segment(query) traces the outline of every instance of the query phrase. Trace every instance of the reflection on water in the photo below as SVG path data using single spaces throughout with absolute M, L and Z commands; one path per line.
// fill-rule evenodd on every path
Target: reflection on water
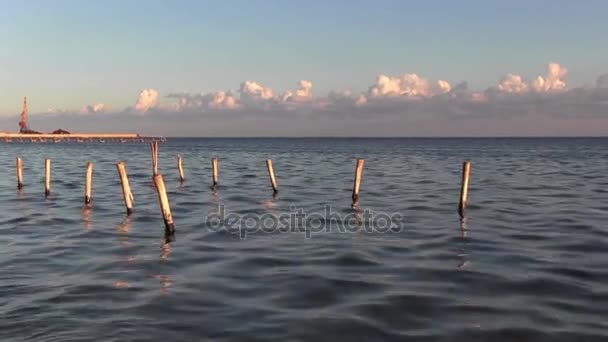
M 269 210 L 277 208 L 277 204 L 276 203 L 273 198 L 273 200 L 264 200 L 262 203 L 262 204 L 264 208 Z
M 467 218 L 465 217 L 461 217 L 459 223 L 460 221 L 460 229 L 461 235 L 463 239 L 466 238 L 468 229 L 467 222 Z
M 122 289 L 125 288 L 130 288 L 131 286 L 131 284 L 127 281 L 116 281 L 113 283 L 114 287 Z
M 92 229 L 91 214 L 91 209 L 87 207 L 86 207 L 82 209 L 82 213 L 83 217 L 84 227 L 87 231 Z
M 168 258 L 171 254 L 171 244 L 165 240 L 165 241 L 161 246 L 161 252 L 160 257 L 161 261 L 164 260 L 168 259 Z
M 24 156 L 30 165 L 42 165 L 45 157 L 56 160 L 53 171 L 53 195 L 46 201 L 43 196 L 44 169 L 39 167 L 25 168 L 26 188 L 15 194 L 14 176 L 0 178 L 0 341 L 156 341 L 221 339 L 227 341 L 248 339 L 290 341 L 328 340 L 511 341 L 608 341 L 608 294 L 605 253 L 608 248 L 608 199 L 608 139 L 225 139 L 171 140 L 159 145 L 159 171 L 176 175 L 175 155 L 182 154 L 188 162 L 189 185 L 179 188 L 179 177 L 167 177 L 167 190 L 180 239 L 164 239 L 158 198 L 150 179 L 150 150 L 146 144 L 5 144 L 0 152 L 0 174 L 14 174 L 14 156 Z M 324 214 L 326 204 L 342 216 L 332 224 L 350 224 L 349 232 L 313 230 L 310 223 L 280 232 L 249 231 L 241 235 L 208 226 L 206 216 L 279 215 L 298 212 Z M 127 162 L 132 191 L 138 198 L 134 213 L 123 219 L 124 205 L 115 165 L 117 159 Z M 467 217 L 456 223 L 462 163 L 467 158 L 474 162 Z M 400 214 L 400 232 L 383 232 L 369 230 L 364 208 L 376 213 Z M 352 156 L 367 160 L 361 188 L 360 207 L 351 208 Z M 86 161 L 95 162 L 95 203 L 83 211 L 82 194 Z M 281 196 L 270 198 L 264 161 L 271 157 L 281 168 Z M 222 188 L 210 190 L 208 161 L 215 155 L 222 157 Z
M 458 267 L 459 269 L 466 268 L 469 264 L 467 246 L 467 233 L 468 229 L 467 222 L 467 217 L 465 216 L 459 218 L 460 226 L 460 240 L 458 243 L 459 248 L 458 249 L 458 257 L 460 260 Z
M 129 236 L 131 231 L 132 223 L 132 218 L 129 214 L 129 216 L 126 216 L 122 222 L 116 226 L 116 229 L 118 233 L 120 241 L 123 246 L 128 246 L 129 244 Z
M 173 283 L 173 280 L 167 275 L 156 275 L 153 277 L 159 281 L 160 288 L 159 290 L 160 294 L 165 295 L 163 294 L 168 294 L 169 290 Z

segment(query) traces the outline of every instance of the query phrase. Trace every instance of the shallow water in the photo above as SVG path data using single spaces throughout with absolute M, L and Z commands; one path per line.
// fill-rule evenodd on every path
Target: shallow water
M 90 341 L 305 340 L 401 340 L 584 341 L 608 339 L 608 139 L 170 139 L 159 146 L 160 170 L 164 175 L 176 227 L 175 241 L 165 244 L 163 222 L 152 183 L 149 145 L 143 144 L 36 144 L 2 143 L 0 153 L 0 341 Z M 335 218 L 313 221 L 284 230 L 220 227 L 207 217 L 246 215 L 251 223 L 254 217 L 274 218 L 301 210 L 308 214 L 323 214 L 328 204 Z M 465 223 L 457 215 L 461 166 L 463 159 L 473 160 L 470 205 Z M 135 213 L 126 218 L 115 162 L 126 161 L 135 201 Z M 350 209 L 352 182 L 356 158 L 366 158 L 359 209 Z M 83 209 L 83 184 L 86 161 L 95 162 L 92 209 Z M 385 232 L 383 221 L 372 220 L 371 226 L 356 220 L 367 210 L 396 216 L 393 229 Z M 281 190 L 273 199 L 264 160 L 272 157 Z M 52 158 L 52 196 L 44 198 L 43 158 Z M 16 155 L 24 158 L 25 189 L 16 191 L 14 163 Z M 211 157 L 219 156 L 220 188 L 211 191 Z M 182 186 L 178 182 L 175 155 L 183 154 L 187 181 Z M 349 222 L 348 231 L 339 227 Z M 320 223 L 331 229 L 317 229 Z

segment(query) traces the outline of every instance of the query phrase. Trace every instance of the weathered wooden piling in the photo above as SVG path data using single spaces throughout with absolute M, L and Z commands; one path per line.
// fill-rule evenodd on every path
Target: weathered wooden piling
M 49 196 L 50 195 L 51 183 L 51 160 L 49 159 L 45 159 L 45 196 Z
M 18 157 L 16 159 L 16 167 L 17 185 L 17 189 L 19 190 L 23 189 L 23 163 L 22 158 Z
M 468 202 L 468 195 L 470 182 L 470 178 L 471 162 L 467 160 L 467 161 L 463 162 L 462 179 L 460 196 L 459 211 L 460 216 L 463 217 L 465 216 L 465 213 Z
M 359 199 L 359 194 L 361 181 L 363 172 L 364 164 L 365 163 L 364 159 L 357 159 L 356 169 L 355 174 L 353 187 L 352 198 L 352 205 L 354 206 L 358 205 Z
M 85 188 L 84 193 L 84 198 L 85 204 L 86 206 L 90 206 L 92 199 L 92 182 L 93 168 L 93 164 L 92 162 L 88 162 L 86 168 Z
M 183 159 L 181 155 L 177 155 L 177 164 L 179 176 L 180 181 L 182 184 L 185 180 L 184 172 L 183 167 Z
M 270 181 L 273 191 L 275 194 L 278 193 L 278 185 L 276 180 L 272 162 L 272 160 L 267 158 L 266 163 L 269 175 Z
M 126 169 L 125 163 L 121 161 L 116 164 L 120 179 L 121 183 L 124 200 L 127 214 L 128 215 L 132 214 L 133 210 L 133 205 L 134 199 L 131 190 Z
M 150 143 L 151 149 L 152 160 L 153 176 L 154 176 L 158 174 L 158 141 L 153 141 Z
M 163 177 L 160 173 L 154 176 L 154 182 L 157 192 L 159 200 L 160 209 L 164 220 L 165 226 L 165 231 L 166 235 L 174 235 L 175 229 L 170 206 L 169 201 L 167 196 L 164 182 Z
M 216 187 L 217 186 L 219 182 L 218 169 L 218 158 L 214 157 L 212 160 L 212 187 Z

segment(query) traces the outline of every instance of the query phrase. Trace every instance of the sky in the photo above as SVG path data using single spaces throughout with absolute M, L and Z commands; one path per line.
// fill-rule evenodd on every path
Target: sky
M 36 0 L 22 1 L 0 0 L 0 131 L 16 130 L 23 97 L 28 95 L 31 128 L 40 130 L 67 129 L 73 131 L 125 131 L 172 136 L 569 136 L 608 135 L 608 1 L 424 1 L 307 1 L 303 2 L 270 0 L 217 2 L 177 0 L 117 1 Z

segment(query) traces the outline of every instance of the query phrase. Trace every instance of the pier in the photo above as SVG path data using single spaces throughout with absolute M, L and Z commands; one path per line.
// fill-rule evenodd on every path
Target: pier
M 55 143 L 62 142 L 143 142 L 165 141 L 165 137 L 147 136 L 143 136 L 137 133 L 115 133 L 111 132 L 91 133 L 73 133 L 60 128 L 50 133 L 39 132 L 29 128 L 28 121 L 28 106 L 27 97 L 23 98 L 23 108 L 20 115 L 19 128 L 19 132 L 0 132 L 0 141 L 7 142 L 20 142 L 43 143 L 50 141 Z
M 118 142 L 139 142 L 162 141 L 166 141 L 165 137 L 153 136 L 145 136 L 135 133 L 71 133 L 65 134 L 43 133 L 8 133 L 0 132 L 0 141 L 8 143 L 15 142 L 34 143 L 57 142 Z

